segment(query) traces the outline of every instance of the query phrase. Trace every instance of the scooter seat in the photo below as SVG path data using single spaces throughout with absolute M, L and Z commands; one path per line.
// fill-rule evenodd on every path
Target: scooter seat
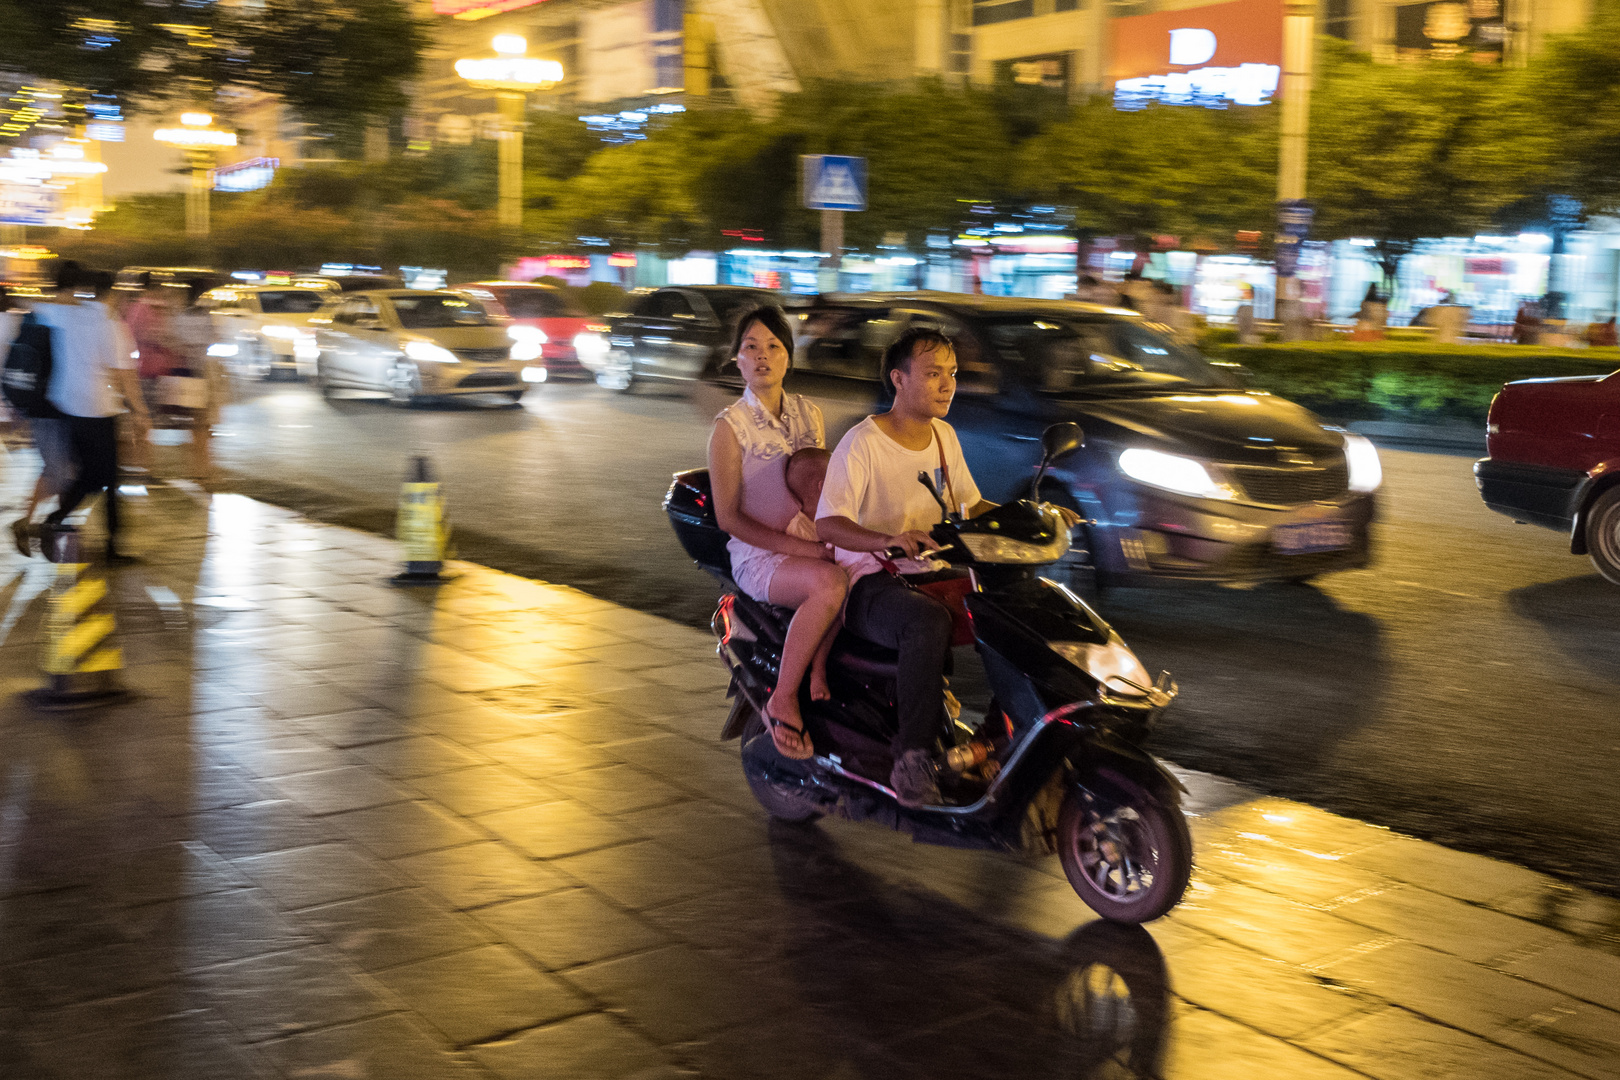
M 846 632 L 841 632 L 835 642 L 829 657 L 829 666 L 835 665 L 852 674 L 864 677 L 882 679 L 895 679 L 898 673 L 898 652 Z

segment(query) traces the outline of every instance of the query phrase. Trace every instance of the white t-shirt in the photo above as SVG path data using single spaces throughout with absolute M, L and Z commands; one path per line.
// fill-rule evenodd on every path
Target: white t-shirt
M 942 510 L 918 478 L 919 471 L 928 474 L 953 511 L 976 505 L 982 498 L 965 462 L 954 430 L 945 421 L 933 421 L 934 439 L 925 450 L 910 450 L 886 435 L 870 416 L 846 433 L 831 457 L 816 518 L 843 516 L 863 527 L 887 535 L 916 530 L 925 532 L 942 521 Z M 881 568 L 872 553 L 847 551 L 835 548 L 835 558 L 848 572 L 852 582 Z M 936 562 L 902 559 L 896 562 L 901 573 L 923 573 L 941 566 Z M 949 475 L 949 491 L 941 470 L 941 452 Z
M 46 397 L 64 414 L 79 417 L 111 417 L 123 411 L 122 397 L 111 385 L 111 368 L 133 368 L 129 349 L 120 346 L 117 330 L 105 306 L 92 300 L 74 304 L 40 303 L 32 308 L 37 320 L 52 329 L 52 375 Z

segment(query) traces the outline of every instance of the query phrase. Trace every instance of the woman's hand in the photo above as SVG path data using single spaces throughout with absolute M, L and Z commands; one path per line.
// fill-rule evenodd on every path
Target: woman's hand
M 790 536 L 794 550 L 790 553 L 798 557 L 823 561 L 834 561 L 831 545 L 805 540 Z

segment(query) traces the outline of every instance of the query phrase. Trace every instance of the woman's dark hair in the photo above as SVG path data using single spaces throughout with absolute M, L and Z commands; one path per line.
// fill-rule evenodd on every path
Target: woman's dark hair
M 886 393 L 892 397 L 896 391 L 890 376 L 896 368 L 910 371 L 909 364 L 916 352 L 932 352 L 940 348 L 955 349 L 953 340 L 937 328 L 925 326 L 913 326 L 901 333 L 885 350 L 881 367 L 881 383 Z
M 792 361 L 794 338 L 786 317 L 780 308 L 772 304 L 764 304 L 746 311 L 737 319 L 732 347 L 726 360 L 734 361 L 740 351 L 747 333 L 755 323 L 759 323 L 779 340 L 787 353 L 790 366 Z

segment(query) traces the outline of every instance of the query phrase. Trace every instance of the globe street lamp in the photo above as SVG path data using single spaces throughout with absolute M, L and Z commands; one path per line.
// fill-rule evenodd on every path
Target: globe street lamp
M 210 171 L 216 150 L 237 145 L 236 133 L 212 127 L 213 117 L 208 113 L 188 112 L 181 115 L 181 127 L 157 129 L 154 133 L 155 140 L 185 150 L 191 173 L 186 198 L 186 234 L 195 239 L 206 238 L 210 232 Z
M 526 57 L 527 43 L 522 36 L 502 33 L 494 38 L 495 57 L 461 59 L 454 64 L 456 73 L 476 88 L 495 92 L 501 117 L 498 145 L 498 196 L 497 219 L 501 227 L 516 232 L 522 227 L 522 137 L 527 92 L 550 88 L 562 80 L 564 73 L 560 62 Z

